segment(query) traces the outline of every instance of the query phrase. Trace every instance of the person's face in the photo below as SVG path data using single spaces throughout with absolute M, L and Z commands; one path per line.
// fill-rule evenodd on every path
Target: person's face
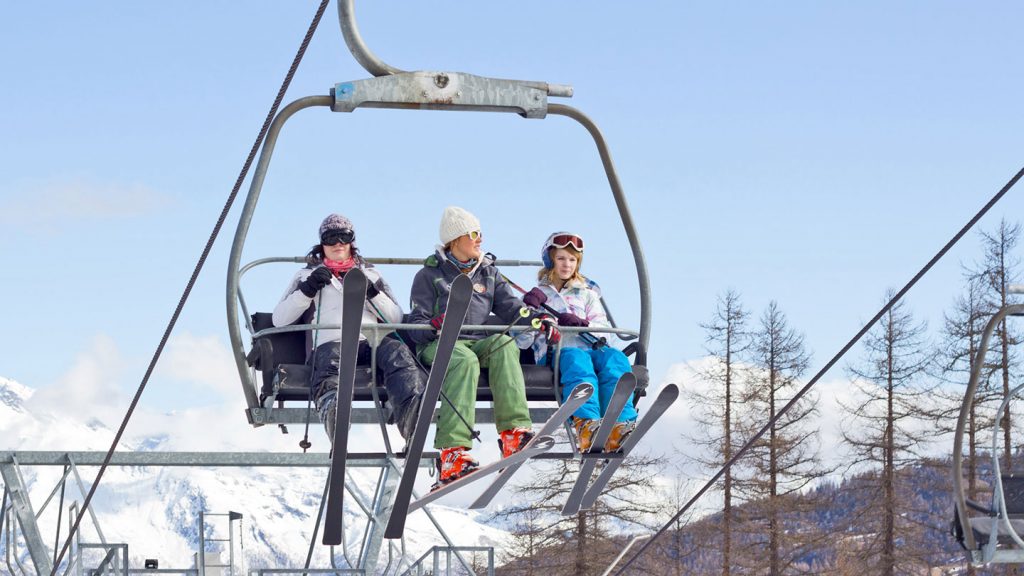
M 552 259 L 554 270 L 559 279 L 566 281 L 570 279 L 576 271 L 578 263 L 578 258 L 566 249 L 562 248 L 557 248 L 554 253 Z
M 339 241 L 333 245 L 322 244 L 325 256 L 329 259 L 337 261 L 343 261 L 351 258 L 351 243 L 343 243 Z
M 453 245 L 452 251 L 456 258 L 462 261 L 467 261 L 471 259 L 479 259 L 482 253 L 481 249 L 482 241 L 482 233 L 479 231 L 474 231 L 458 238 Z

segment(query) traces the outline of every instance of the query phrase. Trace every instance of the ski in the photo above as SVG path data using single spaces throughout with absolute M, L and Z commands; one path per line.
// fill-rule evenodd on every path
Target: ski
M 623 462 L 624 458 L 630 453 L 642 438 L 675 401 L 680 393 L 677 384 L 668 384 L 661 391 L 656 399 L 648 408 L 645 415 L 639 422 L 635 430 L 625 439 L 621 450 L 623 458 L 609 460 L 593 484 L 587 491 L 581 503 L 581 509 L 588 509 L 592 507 L 617 469 Z
M 543 425 L 533 440 L 524 449 L 528 449 L 543 437 L 550 436 L 564 422 L 584 403 L 593 395 L 593 386 L 588 383 L 581 383 L 574 388 L 570 396 Z M 485 508 L 511 478 L 514 473 L 522 466 L 522 462 L 518 463 L 507 463 L 488 487 L 468 508 L 474 509 Z
M 434 409 L 439 399 L 448 366 L 470 303 L 473 291 L 472 282 L 467 275 L 460 274 L 452 281 L 443 322 L 438 339 L 438 344 L 425 387 L 416 424 L 415 431 L 406 448 L 405 464 L 385 531 L 385 538 L 393 539 L 402 537 L 416 476 Z
M 427 504 L 471 483 L 503 470 L 509 470 L 519 467 L 531 458 L 548 451 L 554 446 L 554 439 L 549 436 L 537 436 L 520 451 L 508 457 L 479 468 L 468 474 L 458 479 L 441 486 L 409 505 L 409 512 L 415 511 Z
M 602 452 L 605 444 L 618 417 L 625 405 L 632 397 L 636 386 L 636 377 L 630 371 L 622 375 L 618 381 L 614 390 L 613 395 L 608 404 L 600 426 L 594 436 L 593 443 L 589 452 Z M 579 475 L 574 484 L 561 513 L 565 516 L 575 514 L 580 510 L 580 503 L 583 498 L 599 459 L 582 459 Z
M 323 539 L 324 545 L 337 545 L 341 543 L 342 533 L 345 469 L 347 455 L 347 443 L 350 421 L 360 331 L 367 287 L 366 275 L 359 268 L 353 268 L 345 274 L 342 286 L 342 304 L 341 335 L 338 371 L 338 387 L 336 399 L 336 418 L 332 441 L 332 452 Z

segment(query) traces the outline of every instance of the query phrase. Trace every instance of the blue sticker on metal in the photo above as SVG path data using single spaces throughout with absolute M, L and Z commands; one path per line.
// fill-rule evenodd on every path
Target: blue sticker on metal
M 354 94 L 354 85 L 350 82 L 336 84 L 335 95 L 336 100 L 347 99 L 351 99 Z

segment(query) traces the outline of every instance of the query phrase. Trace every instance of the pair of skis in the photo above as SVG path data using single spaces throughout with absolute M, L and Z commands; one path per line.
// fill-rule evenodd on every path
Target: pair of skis
M 677 384 L 667 384 L 648 408 L 644 417 L 637 423 L 636 427 L 626 438 L 616 453 L 622 456 L 612 459 L 607 459 L 603 469 L 592 485 L 590 481 L 600 459 L 593 457 L 582 459 L 580 472 L 561 511 L 566 516 L 576 514 L 581 510 L 592 508 L 614 474 L 627 456 L 654 424 L 678 398 L 679 390 Z M 601 454 L 616 422 L 627 401 L 631 400 L 636 386 L 636 376 L 631 373 L 625 373 L 620 378 L 610 399 L 600 426 L 595 434 L 589 454 Z
M 344 486 L 348 433 L 350 425 L 360 328 L 368 281 L 361 270 L 354 268 L 345 275 L 342 293 L 342 310 L 336 419 L 332 443 L 333 447 L 326 507 L 323 545 L 340 545 L 342 536 Z M 399 538 L 403 532 L 406 513 L 403 508 L 408 506 L 432 414 L 439 397 L 447 368 L 472 297 L 472 284 L 468 277 L 460 275 L 452 283 L 444 321 L 439 335 L 437 351 L 429 374 L 416 423 L 415 432 L 406 450 L 406 463 L 396 495 L 395 510 L 402 513 L 391 515 L 385 533 L 388 538 Z

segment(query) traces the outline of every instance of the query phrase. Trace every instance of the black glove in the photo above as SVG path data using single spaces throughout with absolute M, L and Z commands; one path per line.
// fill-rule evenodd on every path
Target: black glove
M 571 312 L 564 312 L 557 315 L 557 318 L 559 326 L 576 327 L 589 327 L 589 321 L 576 315 Z
M 298 283 L 297 288 L 305 295 L 310 298 L 314 297 L 316 293 L 330 282 L 332 275 L 331 271 L 323 265 L 314 270 L 306 279 Z
M 373 282 L 367 282 L 366 300 L 370 300 L 380 294 L 380 290 L 377 288 Z

